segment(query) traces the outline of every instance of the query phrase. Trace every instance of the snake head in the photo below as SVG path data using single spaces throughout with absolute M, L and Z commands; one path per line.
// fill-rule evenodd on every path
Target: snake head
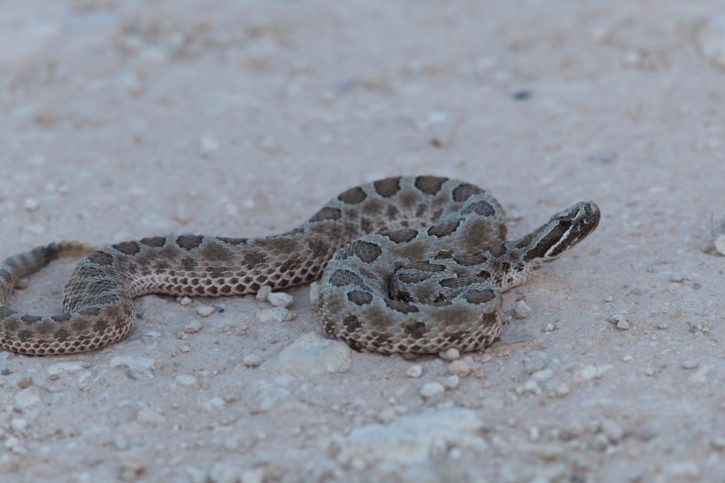
M 592 201 L 577 202 L 570 207 L 552 216 L 549 221 L 527 237 L 528 245 L 524 250 L 524 259 L 528 261 L 536 259 L 543 261 L 550 261 L 555 259 L 564 251 L 585 238 L 598 226 L 600 218 L 600 211 L 597 205 Z

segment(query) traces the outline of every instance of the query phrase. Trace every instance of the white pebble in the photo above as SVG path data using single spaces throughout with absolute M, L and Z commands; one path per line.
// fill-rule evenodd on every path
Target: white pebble
M 154 426 L 163 424 L 166 420 L 166 418 L 154 410 L 148 407 L 144 407 L 139 410 L 137 414 L 136 419 L 139 423 L 146 425 Z
M 196 308 L 196 314 L 202 317 L 206 317 L 214 313 L 216 310 L 213 306 L 205 305 L 201 305 Z
M 625 355 L 622 357 L 622 361 L 625 362 L 629 362 L 633 360 L 633 357 L 630 355 Z
M 185 306 L 186 306 L 192 303 L 192 299 L 188 297 L 182 297 L 179 301 L 180 305 Z
M 418 378 L 422 376 L 423 372 L 423 370 L 421 366 L 417 364 L 410 366 L 406 372 L 406 376 L 413 378 Z
M 696 33 L 696 37 L 701 53 L 714 67 L 725 70 L 725 13 L 708 16 L 698 27 Z
M 39 403 L 41 400 L 38 390 L 35 386 L 31 386 L 17 392 L 14 397 L 15 404 L 14 408 L 22 412 L 24 410 L 34 405 Z
M 282 292 L 271 292 L 267 297 L 268 302 L 272 305 L 276 307 L 282 307 L 286 308 L 292 305 L 294 301 L 294 296 L 290 294 Z
M 243 361 L 244 366 L 252 368 L 257 367 L 262 363 L 262 358 L 259 356 L 255 354 L 251 354 L 244 357 L 242 363 Z
M 431 399 L 439 396 L 443 394 L 445 390 L 441 384 L 437 382 L 430 382 L 425 384 L 421 387 L 420 392 L 421 396 L 425 399 Z
M 256 313 L 256 318 L 261 322 L 279 322 L 292 320 L 296 317 L 294 313 L 282 307 L 274 307 L 276 308 L 259 310 Z
M 445 351 L 439 353 L 439 357 L 442 359 L 446 361 L 454 361 L 460 358 L 460 353 L 458 349 L 454 348 L 450 348 Z
M 200 140 L 200 146 L 202 155 L 207 156 L 219 150 L 219 145 L 215 138 L 209 134 L 204 134 Z
M 464 377 L 471 373 L 471 368 L 469 364 L 464 360 L 454 360 L 448 367 L 448 372 L 456 376 Z
M 202 326 L 201 322 L 197 321 L 192 321 L 184 326 L 184 332 L 188 334 L 198 333 L 201 330 Z
M 320 289 L 318 282 L 314 282 L 310 285 L 309 298 L 311 303 L 313 307 L 319 307 Z
M 28 424 L 26 420 L 21 418 L 15 418 L 11 419 L 10 424 L 11 429 L 15 432 L 21 432 L 25 430 Z
M 525 299 L 516 300 L 512 312 L 513 317 L 517 319 L 522 319 L 527 318 L 531 311 L 530 307 L 526 304 Z
M 562 382 L 557 385 L 556 390 L 557 395 L 562 397 L 567 395 L 570 393 L 570 389 L 567 383 L 563 382 Z
M 455 389 L 459 386 L 460 382 L 460 378 L 456 375 L 451 375 L 441 379 L 441 383 L 445 389 L 452 390 L 450 389 Z
M 681 363 L 681 367 L 684 369 L 690 370 L 695 369 L 699 367 L 699 361 L 692 359 L 686 359 Z
M 614 324 L 618 330 L 629 330 L 631 327 L 630 323 L 626 319 L 624 315 L 620 314 L 613 316 L 609 318 L 610 323 Z
M 547 332 L 551 332 L 555 330 L 556 328 L 556 326 L 552 323 L 547 323 L 547 324 L 544 329 Z
M 624 430 L 620 424 L 614 421 L 610 420 L 605 420 L 602 424 L 602 429 L 604 433 L 608 437 L 609 441 L 613 443 L 617 443 L 623 438 L 624 434 Z
M 187 374 L 178 374 L 175 378 L 176 382 L 182 385 L 188 386 L 192 385 L 196 383 L 196 379 L 193 375 Z
M 29 197 L 24 200 L 24 206 L 27 211 L 34 211 L 38 209 L 39 207 L 39 203 L 36 199 Z
M 267 300 L 268 296 L 272 293 L 272 287 L 268 285 L 263 285 L 263 286 L 259 288 L 255 296 L 256 300 L 262 301 Z

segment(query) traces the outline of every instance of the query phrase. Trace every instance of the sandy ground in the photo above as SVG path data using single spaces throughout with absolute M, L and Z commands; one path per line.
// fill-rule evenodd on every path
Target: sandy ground
M 378 1 L 4 0 L 0 10 L 0 257 L 57 239 L 70 238 L 101 244 L 174 231 L 259 237 L 294 227 L 342 189 L 387 175 L 427 173 L 465 179 L 490 189 L 509 210 L 512 236 L 521 235 L 573 201 L 594 199 L 604 215 L 597 232 L 528 284 L 506 295 L 506 314 L 525 301 L 506 328 L 503 340 L 482 354 L 463 355 L 457 364 L 433 356 L 416 360 L 357 353 L 316 336 L 321 330 L 306 287 L 293 290 L 292 321 L 269 321 L 271 306 L 252 297 L 181 303 L 153 295 L 137 302 L 143 316 L 129 339 L 93 354 L 36 359 L 0 352 L 0 471 L 3 481 L 385 481 L 725 481 L 725 361 L 723 357 L 725 260 L 711 249 L 709 215 L 725 209 L 725 7 L 717 1 Z M 75 261 L 54 263 L 10 299 L 14 306 L 42 312 L 59 310 L 63 284 Z M 206 305 L 217 310 L 201 317 Z

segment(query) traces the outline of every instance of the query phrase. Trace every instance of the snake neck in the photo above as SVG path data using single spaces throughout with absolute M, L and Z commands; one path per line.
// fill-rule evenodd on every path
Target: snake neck
M 499 257 L 497 280 L 502 290 L 507 290 L 524 283 L 538 270 L 545 264 L 556 259 L 565 251 L 580 242 L 596 229 L 600 220 L 600 211 L 597 205 L 591 201 L 579 202 L 564 210 L 554 215 L 545 223 L 530 233 L 518 239 L 507 242 L 504 246 L 503 254 Z

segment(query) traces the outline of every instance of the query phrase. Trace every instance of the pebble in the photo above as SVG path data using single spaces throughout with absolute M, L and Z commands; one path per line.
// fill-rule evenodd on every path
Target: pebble
M 696 36 L 699 48 L 703 56 L 715 67 L 721 69 L 725 69 L 725 12 L 707 17 L 700 23 L 697 29 Z
M 185 325 L 183 331 L 188 334 L 192 334 L 200 332 L 202 326 L 201 322 L 195 320 Z
M 555 330 L 556 328 L 555 324 L 551 323 L 547 323 L 547 324 L 544 329 L 544 331 L 549 332 L 551 332 Z
M 187 374 L 178 374 L 175 378 L 176 382 L 180 384 L 185 386 L 189 386 L 194 384 L 198 381 L 196 379 L 193 375 Z
M 683 361 L 682 360 L 681 367 L 684 369 L 690 370 L 695 369 L 699 367 L 699 361 L 692 359 L 687 359 Z
M 139 356 L 137 357 L 125 355 L 113 357 L 110 361 L 110 366 L 113 367 L 124 366 L 128 367 L 131 371 L 140 373 L 149 371 L 153 369 L 155 364 L 155 359 Z
M 166 418 L 154 410 L 148 407 L 144 406 L 138 412 L 136 418 L 137 421 L 142 424 L 152 426 L 157 426 L 163 424 L 166 420 Z
M 186 306 L 192 303 L 193 300 L 190 298 L 185 296 L 185 297 L 180 298 L 179 301 L 180 305 L 185 306 Z
M 352 362 L 352 351 L 348 345 L 343 342 L 324 338 L 315 332 L 310 332 L 301 336 L 274 357 L 265 361 L 260 367 L 265 370 L 295 376 L 316 375 L 345 372 L 350 369 Z
M 39 207 L 39 203 L 36 199 L 29 197 L 24 200 L 24 206 L 26 210 L 32 212 L 32 211 L 36 211 Z
M 615 421 L 614 421 L 608 419 L 603 421 L 602 426 L 602 430 L 607 437 L 611 443 L 618 443 L 623 437 L 625 432 L 621 425 Z
M 147 464 L 146 455 L 143 449 L 130 449 L 119 454 L 119 468 L 121 478 L 126 481 L 135 481 L 145 472 Z
M 406 374 L 409 377 L 414 378 L 418 378 L 422 376 L 423 372 L 423 370 L 421 366 L 417 364 L 411 366 L 407 369 Z
M 26 429 L 28 424 L 26 420 L 21 418 L 13 418 L 10 422 L 10 427 L 14 432 L 19 433 L 25 430 Z
M 407 467 L 411 465 L 424 465 L 430 462 L 430 448 L 440 442 L 445 442 L 446 446 L 464 449 L 470 448 L 474 452 L 482 451 L 489 445 L 481 435 L 483 424 L 472 410 L 456 407 L 445 408 L 397 417 L 387 425 L 376 423 L 354 428 L 347 437 L 340 441 L 340 454 L 335 458 L 340 461 L 352 461 L 355 457 L 374 462 L 376 467 Z M 391 479 L 405 481 L 438 481 L 429 473 L 421 477 L 397 478 Z M 351 479 L 338 478 L 343 482 Z M 375 481 L 374 477 L 366 480 Z M 424 470 L 429 467 L 423 466 Z
M 713 214 L 711 217 L 712 234 L 714 246 L 716 251 L 721 255 L 725 255 L 725 213 L 717 215 Z
M 295 316 L 294 312 L 289 311 L 283 307 L 275 307 L 271 309 L 264 309 L 256 311 L 256 318 L 261 322 L 279 322 L 293 320 Z
M 212 306 L 206 305 L 201 305 L 196 308 L 196 314 L 202 317 L 207 317 L 214 313 L 216 310 L 216 308 Z
M 226 463 L 216 463 L 211 466 L 207 476 L 208 483 L 237 483 L 241 481 L 241 471 L 237 466 Z
M 568 395 L 570 392 L 570 388 L 568 384 L 564 382 L 560 382 L 557 386 L 555 390 L 557 395 L 561 397 Z
M 630 355 L 624 355 L 621 360 L 624 362 L 629 362 L 633 360 L 633 357 Z
M 272 293 L 272 287 L 268 285 L 262 285 L 264 286 L 260 287 L 255 296 L 256 300 L 263 301 L 267 300 L 269 295 Z
M 209 134 L 203 134 L 200 140 L 200 148 L 203 156 L 208 156 L 219 150 L 219 145 L 215 138 Z
M 471 368 L 469 364 L 464 360 L 454 360 L 448 367 L 448 372 L 457 376 L 464 377 L 471 373 Z
M 437 382 L 428 382 L 423 385 L 420 390 L 420 395 L 425 399 L 432 399 L 440 396 L 445 392 L 444 386 Z
M 525 299 L 520 299 L 515 301 L 514 307 L 512 311 L 512 314 L 515 319 L 524 319 L 528 317 L 532 309 L 526 304 Z
M 15 394 L 14 399 L 15 403 L 14 408 L 21 412 L 39 403 L 40 403 L 41 399 L 39 393 L 38 388 L 34 386 L 30 386 L 19 391 Z
M 450 390 L 455 389 L 459 386 L 460 382 L 460 380 L 459 376 L 455 375 L 451 375 L 441 379 L 441 383 L 444 388 Z
M 608 365 L 598 366 L 588 365 L 582 369 L 579 373 L 580 377 L 584 380 L 591 380 L 595 378 L 599 379 L 609 370 L 613 368 L 613 365 Z
M 439 353 L 439 357 L 442 359 L 446 361 L 454 361 L 460 358 L 460 353 L 458 349 L 454 348 L 450 348 L 445 351 Z
M 313 307 L 319 307 L 320 293 L 320 289 L 319 282 L 316 281 L 311 284 L 310 285 L 309 298 L 311 303 Z
M 249 354 L 244 357 L 242 363 L 243 361 L 243 365 L 250 368 L 254 368 L 260 366 L 262 362 L 262 358 L 258 355 L 254 354 Z
M 292 305 L 294 301 L 294 296 L 290 294 L 283 292 L 271 292 L 267 297 L 268 302 L 272 305 L 276 307 L 281 307 L 286 308 Z
M 629 330 L 631 327 L 630 323 L 626 319 L 624 315 L 620 314 L 609 317 L 611 318 L 608 320 L 619 330 Z

